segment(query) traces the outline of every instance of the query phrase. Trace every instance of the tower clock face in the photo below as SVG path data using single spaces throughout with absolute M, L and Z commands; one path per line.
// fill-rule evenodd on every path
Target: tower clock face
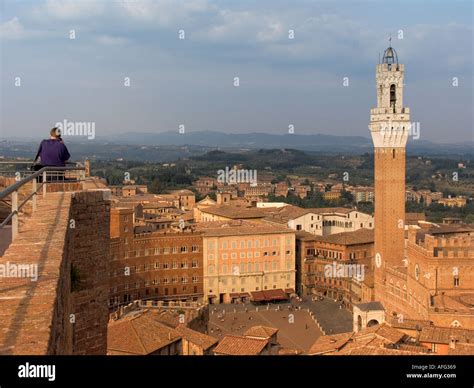
M 417 263 L 415 266 L 415 276 L 416 280 L 419 280 L 420 270 L 419 266 Z

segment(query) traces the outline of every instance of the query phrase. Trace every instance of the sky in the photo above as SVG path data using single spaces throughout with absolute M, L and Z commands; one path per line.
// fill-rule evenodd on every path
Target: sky
M 207 130 L 234 133 L 268 132 L 286 134 L 290 125 L 294 125 L 294 133 L 369 136 L 368 124 L 370 108 L 376 106 L 375 67 L 392 36 L 391 43 L 405 67 L 404 105 L 411 109 L 411 121 L 420 124 L 420 139 L 448 143 L 473 141 L 473 1 L 446 0 L 296 1 L 264 0 L 255 1 L 161 0 L 35 0 L 0 0 L 0 138 L 45 136 L 56 122 L 94 122 L 96 136 L 106 137 L 113 141 L 114 134 L 126 132 L 153 132 L 176 131 L 183 125 L 186 133 Z

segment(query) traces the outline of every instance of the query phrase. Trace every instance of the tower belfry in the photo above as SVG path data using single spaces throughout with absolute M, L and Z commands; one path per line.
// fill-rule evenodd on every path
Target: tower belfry
M 403 107 L 404 71 L 404 65 L 399 63 L 395 49 L 389 46 L 384 52 L 381 62 L 376 67 L 377 106 L 371 110 L 369 127 L 374 144 L 375 206 L 375 277 L 379 284 L 385 284 L 385 272 L 387 267 L 403 267 L 404 251 L 405 188 L 405 149 L 410 127 L 410 119 L 409 108 Z

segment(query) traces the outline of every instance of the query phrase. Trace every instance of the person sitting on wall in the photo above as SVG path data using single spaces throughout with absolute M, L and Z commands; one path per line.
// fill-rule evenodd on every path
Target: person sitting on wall
M 50 138 L 41 141 L 38 151 L 34 160 L 34 165 L 33 169 L 37 171 L 44 167 L 64 167 L 71 156 L 61 137 L 61 133 L 59 128 L 55 127 L 50 130 Z M 55 173 L 56 179 L 50 179 L 53 180 L 59 180 L 59 173 Z M 61 176 L 65 175 L 61 172 Z

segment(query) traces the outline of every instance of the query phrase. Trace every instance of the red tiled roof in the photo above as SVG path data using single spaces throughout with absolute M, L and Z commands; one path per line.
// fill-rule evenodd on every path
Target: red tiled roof
M 242 336 L 226 335 L 219 343 L 214 350 L 214 354 L 229 355 L 258 355 L 262 353 L 262 352 L 268 344 L 268 340 L 264 339 L 253 338 Z
M 107 333 L 107 342 L 108 354 L 148 355 L 168 345 L 181 339 L 180 333 L 169 327 L 154 320 L 150 314 L 146 311 L 131 315 L 109 323 Z
M 272 327 L 262 326 L 254 326 L 250 328 L 244 333 L 244 336 L 251 337 L 255 337 L 259 338 L 268 339 L 278 332 L 278 329 Z
M 203 349 L 207 350 L 218 342 L 218 340 L 212 337 L 207 335 L 191 329 L 186 327 L 183 323 L 176 328 L 176 331 L 180 333 L 182 337 L 191 342 L 197 345 Z
M 318 338 L 307 353 L 309 355 L 314 355 L 326 353 L 340 349 L 344 345 L 349 341 L 353 334 L 351 331 L 347 333 L 341 333 L 339 334 L 322 336 Z

